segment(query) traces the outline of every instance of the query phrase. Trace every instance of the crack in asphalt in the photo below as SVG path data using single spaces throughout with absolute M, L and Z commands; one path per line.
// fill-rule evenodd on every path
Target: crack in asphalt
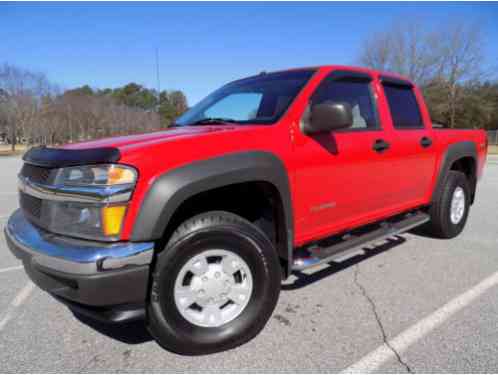
M 381 333 L 382 339 L 384 343 L 393 353 L 396 357 L 399 363 L 405 368 L 408 373 L 413 373 L 411 367 L 405 362 L 403 360 L 400 355 L 396 350 L 389 342 L 383 325 L 378 312 L 376 305 L 374 301 L 367 292 L 365 287 L 360 283 L 358 278 L 360 271 L 359 264 L 356 264 L 354 274 L 354 282 L 360 291 L 363 296 L 369 303 L 375 319 Z
M 100 358 L 98 354 L 94 355 L 93 354 L 87 362 L 80 368 L 79 372 L 81 373 L 85 371 L 89 368 L 92 363 L 99 363 L 97 362 L 101 359 Z

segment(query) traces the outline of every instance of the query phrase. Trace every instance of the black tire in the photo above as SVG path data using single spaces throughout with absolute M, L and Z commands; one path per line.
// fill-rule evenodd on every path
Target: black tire
M 278 300 L 281 284 L 281 269 L 278 257 L 272 244 L 260 229 L 241 217 L 227 212 L 213 211 L 193 217 L 185 222 L 174 232 L 165 248 L 158 256 L 152 276 L 152 283 L 147 311 L 147 325 L 151 334 L 163 348 L 183 355 L 196 355 L 213 353 L 230 349 L 249 341 L 261 331 L 270 317 Z M 252 274 L 253 288 L 249 302 L 241 314 L 231 321 L 218 327 L 203 327 L 190 323 L 180 313 L 174 301 L 174 287 L 177 276 L 184 264 L 191 258 L 207 249 L 224 249 L 234 252 L 246 262 Z
M 454 171 L 449 171 L 446 177 L 442 191 L 437 200 L 432 205 L 429 210 L 431 220 L 424 228 L 425 233 L 438 238 L 450 239 L 455 237 L 461 233 L 466 223 L 470 207 L 470 198 L 471 194 L 468 181 L 466 177 L 462 172 Z M 453 223 L 451 219 L 451 204 L 454 192 L 459 187 L 463 190 L 465 197 L 465 207 L 463 215 L 458 223 Z

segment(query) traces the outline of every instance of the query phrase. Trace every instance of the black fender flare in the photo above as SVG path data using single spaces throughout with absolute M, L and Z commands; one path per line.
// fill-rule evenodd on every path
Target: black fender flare
M 437 179 L 436 185 L 433 191 L 431 202 L 434 202 L 438 200 L 443 189 L 445 180 L 448 173 L 450 169 L 454 162 L 460 159 L 465 157 L 469 157 L 473 158 L 476 167 L 477 169 L 477 149 L 475 143 L 471 141 L 463 141 L 451 145 L 447 148 L 442 158 L 441 165 Z M 474 185 L 471 189 L 475 189 L 475 180 Z
M 146 194 L 134 224 L 131 237 L 131 241 L 148 241 L 161 239 L 173 215 L 183 202 L 196 194 L 232 184 L 255 181 L 262 181 L 270 183 L 275 187 L 280 195 L 284 213 L 287 250 L 278 250 L 280 256 L 290 261 L 292 257 L 293 243 L 293 213 L 289 180 L 286 168 L 281 160 L 273 153 L 262 151 L 233 153 L 195 162 L 170 170 L 156 178 Z

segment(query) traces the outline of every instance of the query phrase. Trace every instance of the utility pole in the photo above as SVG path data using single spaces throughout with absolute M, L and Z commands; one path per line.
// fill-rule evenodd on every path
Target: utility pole
M 157 111 L 159 110 L 160 100 L 160 84 L 159 65 L 159 57 L 158 48 L 156 47 L 156 71 L 157 89 Z

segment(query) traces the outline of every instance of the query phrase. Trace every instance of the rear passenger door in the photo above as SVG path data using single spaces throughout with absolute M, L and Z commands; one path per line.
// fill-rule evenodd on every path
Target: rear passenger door
M 401 205 L 411 206 L 424 203 L 431 188 L 431 184 L 435 168 L 436 157 L 433 144 L 432 133 L 432 128 L 428 121 L 424 122 L 420 104 L 413 85 L 409 82 L 389 77 L 380 77 L 384 93 L 388 106 L 393 128 L 393 135 L 391 152 L 392 166 L 396 171 L 397 177 L 396 181 L 398 198 Z

